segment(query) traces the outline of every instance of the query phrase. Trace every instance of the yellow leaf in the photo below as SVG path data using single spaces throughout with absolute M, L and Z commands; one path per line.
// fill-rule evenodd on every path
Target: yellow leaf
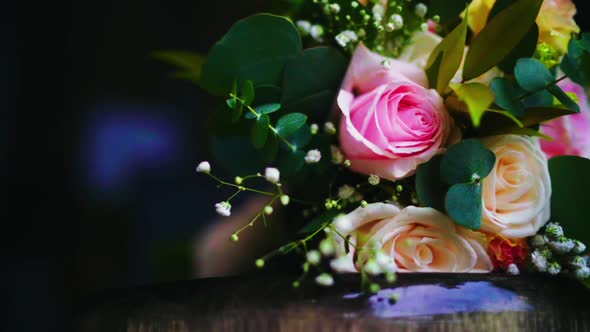
M 474 82 L 472 83 L 458 84 L 460 83 L 450 84 L 450 88 L 454 91 L 458 98 L 466 104 L 474 126 L 479 127 L 482 116 L 494 100 L 494 93 L 485 85 L 480 83 Z

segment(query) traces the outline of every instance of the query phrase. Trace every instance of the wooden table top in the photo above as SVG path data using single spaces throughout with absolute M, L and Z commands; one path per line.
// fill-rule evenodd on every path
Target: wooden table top
M 89 300 L 81 306 L 78 317 L 79 331 L 87 332 L 102 331 L 325 331 L 381 331 L 396 330 L 419 331 L 590 331 L 590 291 L 574 281 L 533 275 L 520 276 L 460 274 L 401 274 L 393 286 L 383 282 L 381 291 L 374 295 L 359 295 L 359 275 L 337 276 L 336 286 L 323 289 L 310 282 L 297 289 L 290 287 L 294 276 L 274 275 L 259 275 L 238 277 L 205 279 L 111 291 Z M 392 293 L 397 295 L 397 302 L 390 301 Z

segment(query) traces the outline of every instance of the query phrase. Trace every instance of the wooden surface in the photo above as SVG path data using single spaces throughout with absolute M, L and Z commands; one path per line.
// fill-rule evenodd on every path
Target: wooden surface
M 114 291 L 90 299 L 79 308 L 78 322 L 79 330 L 84 332 L 107 331 L 304 331 L 386 331 L 393 330 L 422 331 L 430 330 L 443 331 L 590 331 L 590 291 L 573 281 L 539 276 L 509 276 L 450 274 L 401 274 L 393 286 L 382 283 L 383 290 L 371 297 L 358 294 L 359 280 L 357 275 L 338 276 L 336 285 L 330 288 L 321 288 L 310 283 L 297 290 L 291 288 L 292 276 L 266 275 L 242 277 L 205 279 Z M 398 295 L 397 302 L 390 302 L 392 292 Z

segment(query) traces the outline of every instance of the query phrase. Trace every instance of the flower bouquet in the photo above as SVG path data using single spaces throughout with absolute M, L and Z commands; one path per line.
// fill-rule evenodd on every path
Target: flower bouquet
M 178 77 L 189 79 L 220 100 L 208 123 L 216 166 L 236 173 L 235 179 L 226 181 L 216 176 L 210 162 L 201 162 L 195 170 L 212 178 L 220 187 L 232 189 L 229 198 L 214 205 L 219 215 L 230 216 L 233 197 L 245 193 L 268 196 L 268 203 L 245 225 L 228 236 L 233 242 L 254 225 L 271 223 L 274 209 L 287 208 L 293 239 L 252 263 L 261 268 L 276 255 L 301 254 L 302 272 L 294 287 L 309 275 L 320 285 L 332 285 L 339 272 L 360 272 L 363 290 L 376 292 L 380 286 L 374 282 L 380 274 L 393 283 L 396 272 L 519 273 L 523 270 L 565 275 L 589 284 L 590 268 L 583 241 L 590 241 L 590 226 L 583 212 L 583 190 L 590 187 L 590 118 L 584 87 L 590 83 L 590 35 L 581 34 L 573 18 L 577 8 L 568 0 L 475 0 L 468 4 L 463 1 L 363 0 L 293 1 L 286 16 L 259 14 L 237 21 L 205 57 L 184 52 L 158 52 L 157 57 L 179 67 Z

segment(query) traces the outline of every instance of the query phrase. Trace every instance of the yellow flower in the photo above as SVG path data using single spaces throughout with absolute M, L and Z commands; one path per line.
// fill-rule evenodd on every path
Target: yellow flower
M 567 51 L 567 46 L 572 33 L 578 33 L 580 30 L 573 18 L 576 13 L 576 8 L 574 4 L 571 0 L 545 0 L 537 17 L 536 22 L 539 27 L 539 42 L 544 42 L 554 47 L 564 53 Z M 478 34 L 484 27 L 487 21 L 489 13 L 494 4 L 495 0 L 475 0 L 470 3 L 468 18 L 468 24 L 474 34 Z
M 544 42 L 554 47 L 566 54 L 568 44 L 572 33 L 579 33 L 580 29 L 577 25 L 573 18 L 576 13 L 576 8 L 574 4 L 571 0 L 544 0 L 542 7 L 536 21 L 539 27 L 539 41 Z

